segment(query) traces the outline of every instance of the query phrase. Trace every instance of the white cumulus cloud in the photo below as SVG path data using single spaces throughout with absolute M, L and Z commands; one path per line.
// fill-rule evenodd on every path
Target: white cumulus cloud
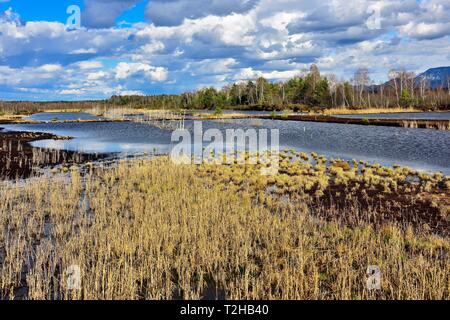
M 160 67 L 156 67 L 143 63 L 130 63 L 122 62 L 117 65 L 116 70 L 116 79 L 121 80 L 126 79 L 132 76 L 142 75 L 149 79 L 153 81 L 159 82 L 166 81 L 168 74 L 167 69 Z

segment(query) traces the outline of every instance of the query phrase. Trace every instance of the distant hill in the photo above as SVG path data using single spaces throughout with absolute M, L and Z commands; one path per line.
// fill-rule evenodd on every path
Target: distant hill
M 423 80 L 426 80 L 426 89 L 434 89 L 441 88 L 448 89 L 450 80 L 450 66 L 448 67 L 443 67 L 431 68 L 420 74 L 414 78 L 415 83 L 415 87 L 418 88 Z M 366 88 L 367 91 L 372 91 L 376 92 L 380 89 L 380 85 L 373 85 Z M 387 86 L 394 87 L 394 80 L 392 79 L 383 84 L 383 86 Z
M 434 89 L 442 87 L 444 88 L 448 88 L 450 80 L 450 67 L 440 67 L 436 68 L 433 68 L 429 69 L 416 77 L 416 83 L 420 83 L 421 80 L 424 79 L 428 81 L 431 88 Z

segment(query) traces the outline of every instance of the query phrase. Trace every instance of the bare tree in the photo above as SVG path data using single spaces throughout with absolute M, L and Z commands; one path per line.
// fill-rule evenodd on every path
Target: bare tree
M 339 85 L 339 81 L 337 76 L 334 74 L 330 74 L 326 76 L 326 77 L 329 83 L 330 92 L 332 99 L 332 106 L 333 108 L 337 107 L 337 90 Z
M 406 72 L 406 76 L 407 82 L 409 85 L 411 97 L 413 97 L 413 99 L 415 95 L 414 93 L 415 81 L 416 77 L 416 73 L 412 71 L 410 72 Z
M 282 104 L 285 105 L 286 103 L 286 99 L 285 86 L 286 84 L 283 80 L 279 85 L 281 89 L 282 97 Z
M 421 76 L 420 79 L 419 86 L 420 96 L 421 100 L 425 100 L 426 96 L 425 97 L 426 91 L 426 90 L 429 86 L 429 82 L 427 78 L 425 76 Z
M 312 64 L 310 67 L 310 69 L 309 73 L 311 77 L 312 81 L 312 90 L 314 91 L 316 87 L 317 82 L 319 81 L 321 77 L 319 69 L 317 65 L 316 64 Z
M 397 106 L 401 105 L 400 104 L 400 96 L 398 90 L 398 86 L 399 72 L 396 70 L 391 69 L 388 74 L 388 76 L 390 80 L 390 84 L 394 89 L 396 96 Z
M 363 93 L 366 87 L 370 85 L 371 79 L 370 81 L 369 70 L 366 68 L 360 68 L 355 72 L 354 79 L 355 85 L 358 91 L 359 99 L 359 104 L 363 104 Z

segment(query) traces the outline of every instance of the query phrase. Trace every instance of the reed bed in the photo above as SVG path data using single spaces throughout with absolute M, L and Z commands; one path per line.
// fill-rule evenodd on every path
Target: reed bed
M 320 207 L 311 207 L 309 201 L 288 201 L 280 195 L 271 201 L 261 200 L 249 181 L 258 184 L 259 177 L 251 167 L 238 165 L 173 165 L 168 158 L 122 161 L 109 168 L 90 166 L 86 173 L 72 167 L 71 173 L 14 184 L 0 184 L 0 299 L 290 299 L 450 299 L 449 237 L 387 221 L 375 225 L 362 219 L 349 224 L 338 217 L 325 219 L 314 214 Z M 381 290 L 368 290 L 366 283 L 368 265 L 378 265 L 382 271 Z M 82 273 L 80 289 L 71 289 L 67 282 L 67 271 L 77 265 Z M 283 172 L 273 178 L 275 183 L 285 177 Z M 235 180 L 217 179 L 221 175 Z
M 35 148 L 30 145 L 30 142 L 42 139 L 67 140 L 71 138 L 42 133 L 16 132 L 8 132 L 4 133 L 0 132 L 0 180 L 7 179 L 26 178 L 37 175 L 44 168 L 51 166 L 64 166 L 64 168 L 73 164 L 79 164 L 88 161 L 98 160 L 106 157 L 108 155 L 96 154 L 87 154 L 56 149 L 51 149 Z
M 127 121 L 151 125 L 164 130 L 171 130 L 184 129 L 185 119 L 185 111 L 179 110 L 146 110 L 127 108 L 116 108 L 108 109 L 94 108 L 88 111 L 92 114 L 100 115 L 110 121 Z
M 7 113 L 0 112 L 0 121 L 5 123 L 10 122 L 20 121 L 24 116 L 22 115 L 15 115 Z
M 413 108 L 363 108 L 359 109 L 339 108 L 333 108 L 329 109 L 326 109 L 322 112 L 327 115 L 348 114 L 373 114 L 382 113 L 380 114 L 387 113 L 399 113 L 418 112 L 422 112 L 424 111 L 419 109 Z
M 406 121 L 402 121 L 402 127 L 416 129 L 421 127 L 423 128 L 432 129 L 436 129 L 444 131 L 446 130 L 450 130 L 450 121 L 446 121 L 444 120 L 439 122 L 427 121 L 405 120 Z
M 314 213 L 322 218 L 340 217 L 341 221 L 346 220 L 351 224 L 363 222 L 377 224 L 387 220 L 396 222 L 402 225 L 415 227 L 423 229 L 424 227 L 445 235 L 450 235 L 450 178 L 440 173 L 430 174 L 399 166 L 391 168 L 356 160 L 329 159 L 316 153 L 307 154 L 293 150 L 281 150 L 277 170 L 276 176 L 265 176 L 260 174 L 262 170 L 266 170 L 273 166 L 272 163 L 259 162 L 255 165 L 246 165 L 254 155 L 239 154 L 241 165 L 204 165 L 199 167 L 199 176 L 212 179 L 217 183 L 222 183 L 235 192 L 246 192 L 253 195 L 261 205 L 269 206 L 281 200 L 293 203 L 307 203 Z M 227 163 L 225 155 L 211 156 L 210 163 Z

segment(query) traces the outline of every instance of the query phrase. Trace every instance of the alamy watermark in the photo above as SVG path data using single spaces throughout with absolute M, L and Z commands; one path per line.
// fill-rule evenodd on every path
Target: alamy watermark
M 366 22 L 366 25 L 369 30 L 378 30 L 382 29 L 381 20 L 382 22 L 381 12 L 381 8 L 382 10 L 381 4 L 377 1 L 378 2 L 372 5 L 367 8 L 366 13 L 370 15 Z
M 71 265 L 65 270 L 64 275 L 66 283 L 66 286 L 68 290 L 81 290 L 81 268 L 77 265 Z
M 367 267 L 367 273 L 368 277 L 367 280 L 367 289 L 370 290 L 380 290 L 381 288 L 381 271 L 379 266 L 374 265 Z
M 75 5 L 71 5 L 67 8 L 66 13 L 70 15 L 67 19 L 66 25 L 67 29 L 72 30 L 81 28 L 81 10 L 79 6 Z
M 266 175 L 274 175 L 278 173 L 279 165 L 279 155 L 280 151 L 279 142 L 279 129 L 229 129 L 225 130 L 225 135 L 220 129 L 213 128 L 204 131 L 202 121 L 194 121 L 193 133 L 186 129 L 181 129 L 173 131 L 171 141 L 176 144 L 172 149 L 170 156 L 173 163 L 178 164 L 201 164 L 205 163 L 214 164 L 240 164 L 261 165 L 261 174 Z

